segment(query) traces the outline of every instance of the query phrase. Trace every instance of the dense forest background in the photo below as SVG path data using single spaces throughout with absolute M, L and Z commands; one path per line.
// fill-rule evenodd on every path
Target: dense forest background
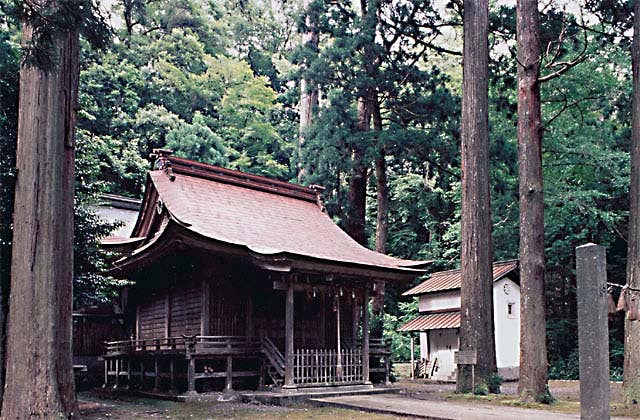
M 104 12 L 112 24 L 111 42 L 101 51 L 92 50 L 83 40 L 77 136 L 75 298 L 77 305 L 107 298 L 120 282 L 100 274 L 107 262 L 97 243 L 114 227 L 100 221 L 90 208 L 103 192 L 140 197 L 153 148 L 172 148 L 176 155 L 296 183 L 302 169 L 302 183 L 326 186 L 325 201 L 330 215 L 345 229 L 353 202 L 349 197 L 351 174 L 360 169 L 366 183 L 366 244 L 375 249 L 380 186 L 386 184 L 388 226 L 386 252 L 404 258 L 433 260 L 432 271 L 458 267 L 460 247 L 460 154 L 461 28 L 460 5 L 455 1 L 447 6 L 425 0 L 353 2 L 296 1 L 114 0 Z M 547 66 L 543 68 L 542 101 L 544 128 L 543 164 L 545 188 L 545 212 L 547 327 L 551 379 L 578 377 L 574 247 L 591 241 L 607 247 L 609 281 L 625 283 L 631 108 L 631 66 L 624 11 L 587 0 L 584 9 L 564 10 L 562 4 L 551 3 L 542 10 L 543 44 Z M 515 6 L 493 5 L 491 17 L 490 107 L 491 183 L 494 252 L 496 260 L 518 258 L 518 195 L 515 30 Z M 8 285 L 13 168 L 17 127 L 18 76 L 21 57 L 19 27 L 10 0 L 0 0 L 0 227 L 0 277 Z M 386 287 L 385 313 L 375 326 L 393 339 L 397 358 L 408 358 L 408 340 L 394 330 L 417 312 L 417 302 L 400 299 L 403 288 Z M 303 129 L 304 144 L 299 148 L 299 104 L 302 79 L 318 88 L 319 98 L 311 125 Z M 611 325 L 612 376 L 619 379 L 622 369 L 622 318 L 615 318 Z M 358 97 L 375 95 L 374 130 L 362 130 L 358 120 Z M 301 41 L 310 28 L 317 32 L 318 46 Z M 362 4 L 376 7 L 375 21 L 362 12 Z M 575 63 L 563 72 L 553 63 Z

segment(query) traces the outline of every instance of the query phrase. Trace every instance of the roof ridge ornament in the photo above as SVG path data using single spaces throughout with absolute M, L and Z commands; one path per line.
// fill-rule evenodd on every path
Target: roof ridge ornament
M 325 187 L 317 184 L 312 184 L 308 186 L 311 189 L 316 193 L 316 201 L 318 206 L 322 212 L 326 212 L 326 207 L 323 200 L 322 195 L 326 189 Z
M 153 153 L 149 155 L 153 162 L 153 170 L 163 170 L 168 177 L 170 181 L 175 181 L 175 175 L 172 169 L 172 164 L 169 158 L 173 153 L 173 150 L 167 149 L 153 149 Z

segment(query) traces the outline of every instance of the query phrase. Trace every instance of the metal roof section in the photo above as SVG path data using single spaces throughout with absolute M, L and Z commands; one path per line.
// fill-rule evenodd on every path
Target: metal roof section
M 399 332 L 415 332 L 433 330 L 459 328 L 460 326 L 460 311 L 453 311 L 451 312 L 434 313 L 419 315 L 396 330 Z
M 430 278 L 403 293 L 403 296 L 416 296 L 436 292 L 450 290 L 455 290 L 461 288 L 461 269 L 455 269 L 441 272 L 432 273 Z M 508 261 L 496 262 L 493 265 L 493 278 L 494 282 L 499 280 L 508 274 L 518 269 L 519 264 L 517 259 Z

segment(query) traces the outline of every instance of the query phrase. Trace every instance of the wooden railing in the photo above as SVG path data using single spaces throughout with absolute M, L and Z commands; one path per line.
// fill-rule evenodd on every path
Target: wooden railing
M 322 350 L 314 349 L 299 349 L 294 352 L 294 383 L 302 385 L 324 385 L 329 384 L 363 382 L 363 374 L 362 351 L 360 348 L 350 349 L 346 348 L 341 351 L 340 358 L 336 349 L 331 349 Z
M 268 337 L 264 337 L 262 341 L 262 350 L 264 354 L 270 363 L 270 364 L 276 371 L 279 376 L 284 376 L 285 372 L 285 368 L 286 362 L 284 357 L 274 344 Z
M 385 355 L 390 354 L 391 350 L 391 343 L 390 339 L 378 339 L 370 338 L 369 340 L 370 356 Z M 362 341 L 359 339 L 354 342 L 353 340 L 345 339 L 343 342 L 343 348 L 358 348 L 362 346 Z
M 170 352 L 195 354 L 222 355 L 254 353 L 259 351 L 260 346 L 258 341 L 252 338 L 241 336 L 182 336 L 178 337 L 115 341 L 105 343 L 106 351 L 106 356 L 151 352 L 159 352 L 166 353 Z

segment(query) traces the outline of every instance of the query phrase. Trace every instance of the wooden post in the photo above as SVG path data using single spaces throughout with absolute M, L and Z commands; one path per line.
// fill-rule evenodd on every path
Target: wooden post
M 170 337 L 170 306 L 171 306 L 169 293 L 167 291 L 167 295 L 165 299 L 165 323 L 164 327 L 165 333 L 165 337 L 168 338 Z
M 390 372 L 391 364 L 390 362 L 391 358 L 391 354 L 386 354 L 384 360 L 385 358 L 385 385 L 389 385 L 391 384 L 390 377 Z
M 120 368 L 120 360 L 117 356 L 115 359 L 115 379 L 114 388 L 118 388 L 119 384 Z
M 336 373 L 336 377 L 339 378 L 342 376 L 342 372 L 343 368 L 342 364 L 341 341 L 341 319 L 340 297 L 337 293 L 335 297 L 336 303 L 336 314 L 337 346 L 337 356 Z
M 287 289 L 285 307 L 285 376 L 283 388 L 294 388 L 294 309 L 294 293 L 293 282 L 290 278 Z
M 326 314 L 327 312 L 326 303 L 327 305 L 325 291 L 321 289 L 320 294 L 320 321 L 319 319 L 320 325 L 320 344 L 321 348 L 325 348 L 326 344 L 326 337 L 327 333 L 326 328 Z
M 173 392 L 175 391 L 175 372 L 174 359 L 172 358 L 170 358 L 170 391 Z
M 580 386 L 581 419 L 608 419 L 610 415 L 609 348 L 608 319 L 606 277 L 606 256 L 604 247 L 591 243 L 576 248 L 577 304 L 578 316 Z
M 363 323 L 362 332 L 362 352 L 363 374 L 363 379 L 366 384 L 370 384 L 369 359 L 369 314 L 368 310 L 369 294 L 368 285 L 364 290 L 363 295 L 363 299 L 362 306 L 363 304 L 362 325 Z
M 191 394 L 195 394 L 195 367 L 196 361 L 195 357 L 191 356 L 188 360 L 188 369 L 187 373 L 188 379 L 188 393 Z M 172 374 L 172 383 L 173 381 L 173 372 Z M 173 363 L 172 365 L 172 372 L 173 370 Z M 172 387 L 173 389 L 173 384 Z
M 201 335 L 205 336 L 210 335 L 210 286 L 209 279 L 205 277 L 202 281 L 201 286 L 201 290 L 202 294 L 201 299 Z
M 357 295 L 354 299 L 353 309 L 352 330 L 352 337 L 354 348 L 356 347 L 358 339 L 358 335 L 359 313 L 359 307 L 357 297 Z
M 264 390 L 265 386 L 265 359 L 264 357 L 260 359 L 259 373 L 259 377 L 258 390 Z
M 131 387 L 132 366 L 132 359 L 133 358 L 129 357 L 127 359 L 127 368 L 126 372 L 127 378 L 127 382 L 126 389 L 130 389 Z
M 137 341 L 138 340 L 141 339 L 141 334 L 140 336 L 141 328 L 140 311 L 140 307 L 139 304 L 136 308 L 136 319 L 135 324 L 136 332 L 135 332 Z
M 233 391 L 232 384 L 233 371 L 232 364 L 232 356 L 227 356 L 226 363 L 226 375 L 225 388 L 225 392 L 231 392 Z
M 145 370 L 144 359 L 140 359 L 140 388 L 143 388 L 145 383 L 145 375 L 146 377 Z
M 106 358 L 104 360 L 104 383 L 103 388 L 106 388 L 108 385 L 108 381 L 109 363 L 110 359 Z
M 158 392 L 160 389 L 160 379 L 159 366 L 158 359 L 156 356 L 154 359 L 155 362 L 154 367 L 155 374 L 154 383 L 154 392 Z
M 410 335 L 410 340 L 411 340 L 410 344 L 411 360 L 411 366 L 410 379 L 413 380 L 415 379 L 414 370 L 415 372 L 415 365 L 414 354 L 415 350 L 414 345 L 414 336 L 412 332 Z
M 246 337 L 254 337 L 254 332 L 253 301 L 253 291 L 250 289 L 246 291 L 246 301 L 245 324 Z

